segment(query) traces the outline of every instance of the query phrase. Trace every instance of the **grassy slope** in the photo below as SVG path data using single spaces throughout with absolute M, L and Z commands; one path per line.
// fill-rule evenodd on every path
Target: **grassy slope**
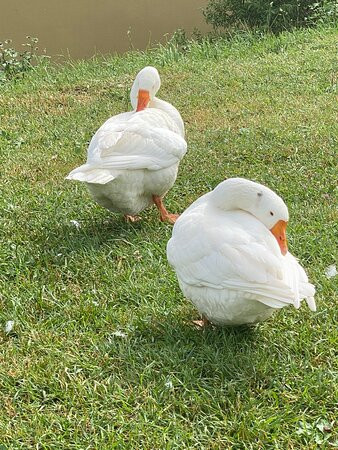
M 337 143 L 335 91 L 335 30 L 330 29 L 286 34 L 278 38 L 236 40 L 231 44 L 195 44 L 184 56 L 172 48 L 55 68 L 39 69 L 20 82 L 1 86 L 0 112 L 2 244 L 1 248 L 0 323 L 15 320 L 13 333 L 0 335 L 0 442 L 10 448 L 113 448 L 180 448 L 323 448 L 335 439 L 331 424 L 334 413 L 335 282 L 324 275 L 325 268 L 334 262 L 334 173 L 335 167 L 334 148 Z M 167 205 L 172 212 L 183 211 L 190 203 L 226 177 L 242 176 L 263 182 L 281 194 L 290 208 L 289 242 L 291 251 L 299 257 L 317 288 L 318 313 L 312 315 L 304 305 L 299 311 L 289 308 L 252 330 L 217 329 L 201 332 L 194 329 L 188 321 L 198 315 L 181 294 L 174 275 L 166 261 L 165 247 L 171 232 L 170 225 L 159 223 L 154 208 L 142 213 L 142 222 L 131 225 L 94 204 L 83 185 L 63 181 L 68 171 L 85 160 L 85 148 L 92 134 L 106 118 L 128 108 L 128 90 L 136 72 L 147 63 L 158 67 L 162 77 L 160 96 L 178 106 L 186 123 L 189 152 L 182 163 L 177 183 L 167 197 Z M 82 224 L 79 230 L 69 223 L 73 218 Z M 113 335 L 117 329 L 127 334 L 126 338 Z

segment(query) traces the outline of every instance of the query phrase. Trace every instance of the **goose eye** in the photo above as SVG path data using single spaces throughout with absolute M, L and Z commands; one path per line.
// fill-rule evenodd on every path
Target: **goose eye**
M 275 214 L 271 211 L 270 210 L 270 215 L 273 216 Z

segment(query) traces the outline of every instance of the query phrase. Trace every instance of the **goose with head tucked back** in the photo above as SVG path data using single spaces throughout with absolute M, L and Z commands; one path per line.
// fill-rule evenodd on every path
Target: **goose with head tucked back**
M 91 140 L 88 150 L 86 163 L 70 172 L 66 179 L 81 181 L 85 183 L 94 199 L 102 206 L 113 212 L 119 212 L 124 214 L 127 220 L 134 221 L 138 219 L 137 214 L 152 204 L 156 205 L 160 213 L 160 220 L 174 223 L 178 216 L 167 211 L 163 203 L 163 197 L 173 185 L 176 179 L 179 163 L 186 152 L 187 146 L 184 136 L 184 126 L 183 121 L 177 109 L 169 103 L 159 99 L 155 96 L 160 87 L 160 78 L 157 70 L 153 67 L 145 67 L 137 74 L 131 90 L 130 97 L 133 111 L 119 114 L 110 118 L 100 127 Z
M 220 183 L 214 190 L 195 201 L 180 217 L 174 225 L 172 236 L 167 245 L 168 261 L 175 269 L 182 292 L 197 308 L 202 316 L 203 321 L 194 321 L 199 325 L 204 325 L 210 321 L 217 325 L 234 325 L 251 324 L 267 319 L 276 311 L 290 304 L 299 309 L 301 300 L 305 299 L 312 312 L 316 310 L 314 286 L 308 282 L 307 275 L 295 257 L 288 252 L 286 230 L 289 217 L 288 209 L 284 202 L 275 192 L 260 184 L 241 178 L 232 178 Z

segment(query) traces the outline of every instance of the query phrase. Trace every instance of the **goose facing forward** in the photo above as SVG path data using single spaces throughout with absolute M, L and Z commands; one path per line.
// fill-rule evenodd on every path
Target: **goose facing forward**
M 277 194 L 263 185 L 242 178 L 232 178 L 221 183 L 211 192 L 199 198 L 181 215 L 174 226 L 172 236 L 167 245 L 168 260 L 175 270 L 183 293 L 197 307 L 204 321 L 196 321 L 202 325 L 209 321 L 221 325 L 237 325 L 255 323 L 266 319 L 274 312 L 290 304 L 299 309 L 301 299 L 306 299 L 309 308 L 313 311 L 317 310 L 314 298 L 315 290 L 313 285 L 309 283 L 306 273 L 296 259 L 288 252 L 286 234 L 286 229 L 289 218 L 287 206 Z
M 138 73 L 133 84 L 130 95 L 131 104 L 134 110 L 111 117 L 100 127 L 91 140 L 88 150 L 86 163 L 70 172 L 66 179 L 81 181 L 85 183 L 94 199 L 102 206 L 113 212 L 119 212 L 124 214 L 126 219 L 133 221 L 137 219 L 137 214 L 153 203 L 160 211 L 160 220 L 175 223 L 177 215 L 168 213 L 163 203 L 163 197 L 173 185 L 176 179 L 179 163 L 186 152 L 187 146 L 184 136 L 184 124 L 179 112 L 171 104 L 159 99 L 155 96 L 160 87 L 160 78 L 157 70 L 153 67 L 146 67 Z

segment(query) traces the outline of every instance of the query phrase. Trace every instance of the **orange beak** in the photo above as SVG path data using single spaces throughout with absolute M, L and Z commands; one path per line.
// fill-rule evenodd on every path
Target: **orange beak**
M 280 247 L 282 255 L 286 254 L 288 250 L 287 243 L 286 232 L 287 222 L 283 221 L 284 220 L 279 220 L 270 230 L 271 232 L 275 237 Z
M 147 107 L 150 100 L 150 94 L 148 90 L 146 90 L 140 89 L 138 92 L 138 102 L 136 111 L 138 112 L 143 110 Z

